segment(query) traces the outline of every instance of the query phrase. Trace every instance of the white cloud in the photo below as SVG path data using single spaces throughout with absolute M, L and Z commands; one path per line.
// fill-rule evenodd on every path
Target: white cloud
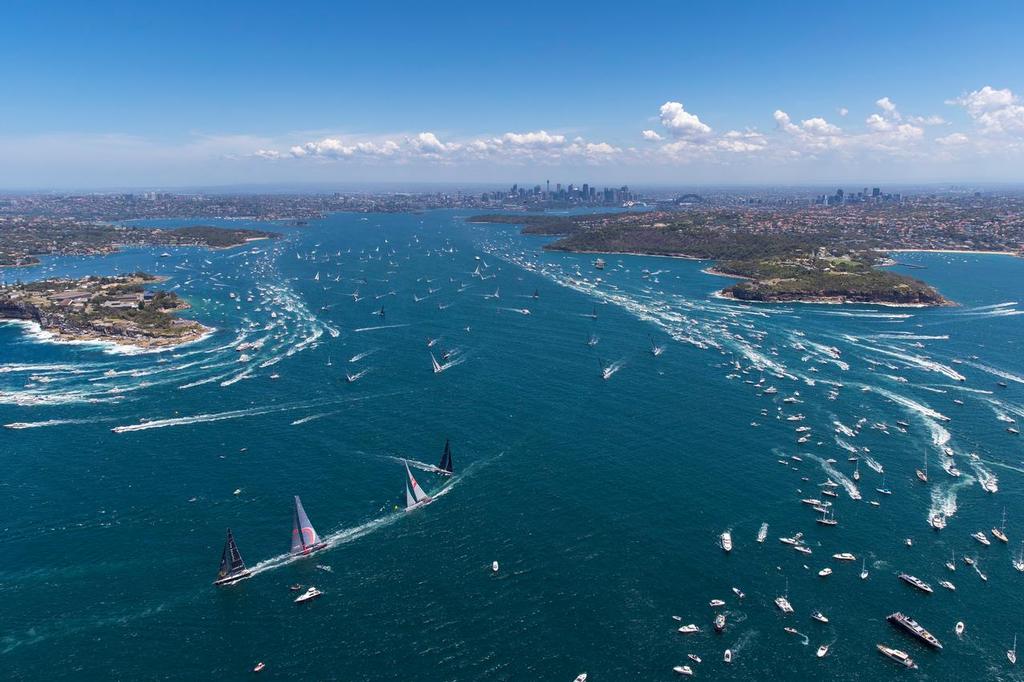
M 944 125 L 948 122 L 940 116 L 936 115 L 931 115 L 929 116 L 911 116 L 907 117 L 908 122 L 916 125 L 927 126 L 935 126 Z
M 672 135 L 679 138 L 685 138 L 703 136 L 711 133 L 711 127 L 702 122 L 698 116 L 685 110 L 682 103 L 670 101 L 661 105 L 659 117 L 662 125 Z
M 894 103 L 887 97 L 883 97 L 875 101 L 875 104 L 890 116 L 898 120 L 900 116 Z
M 448 144 L 442 143 L 434 133 L 430 132 L 422 132 L 409 140 L 409 145 L 416 151 L 425 154 L 438 155 L 458 149 L 459 145 Z M 398 152 L 397 144 L 392 152 Z
M 404 164 L 469 165 L 473 164 L 512 165 L 695 163 L 727 165 L 756 158 L 760 164 L 823 163 L 856 164 L 901 161 L 906 163 L 945 162 L 967 159 L 977 154 L 1008 155 L 1024 152 L 1024 140 L 996 143 L 996 133 L 1024 132 L 1024 107 L 1011 91 L 984 87 L 952 101 L 965 109 L 983 135 L 971 136 L 950 128 L 942 138 L 926 135 L 927 126 L 952 126 L 939 116 L 905 115 L 888 95 L 875 100 L 876 111 L 868 115 L 859 126 L 848 118 L 843 128 L 817 114 L 796 120 L 783 109 L 774 110 L 775 131 L 762 132 L 754 128 L 718 132 L 678 101 L 665 101 L 657 110 L 658 129 L 642 129 L 639 136 L 649 144 L 639 149 L 617 146 L 614 141 L 591 140 L 542 129 L 449 139 L 433 132 L 360 139 L 347 136 L 327 136 L 311 141 L 277 148 L 264 146 L 248 156 L 264 159 L 346 159 L 380 163 L 386 160 Z M 849 115 L 848 108 L 838 108 L 839 117 Z
M 585 150 L 587 154 L 595 156 L 617 154 L 622 150 L 607 143 L 601 142 L 603 143 L 586 143 Z
M 766 148 L 768 144 L 767 138 L 761 133 L 754 131 L 746 131 L 744 132 L 732 130 L 725 133 L 716 143 L 717 148 L 723 151 L 735 153 L 756 152 L 760 151 Z
M 970 141 L 967 135 L 960 133 L 952 133 L 943 137 L 936 138 L 936 142 L 941 145 L 948 146 L 958 146 L 966 144 Z
M 1024 107 L 1020 104 L 1017 96 L 1009 89 L 995 89 L 987 85 L 949 102 L 964 107 L 969 117 L 981 128 L 982 132 L 995 135 L 1024 133 Z
M 565 143 L 565 136 L 561 135 L 552 135 L 543 130 L 533 132 L 521 133 L 508 132 L 501 137 L 501 142 L 513 145 L 531 147 L 547 147 L 560 146 Z
M 829 123 L 824 118 L 816 117 L 801 122 L 802 129 L 809 133 L 814 135 L 825 136 L 836 135 L 840 133 L 841 129 L 834 125 Z

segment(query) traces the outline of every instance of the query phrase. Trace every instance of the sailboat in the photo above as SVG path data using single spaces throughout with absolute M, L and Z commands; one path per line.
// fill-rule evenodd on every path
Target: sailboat
M 1016 664 L 1017 658 L 1017 637 L 1015 633 L 1014 640 L 1014 644 L 1012 649 L 1007 651 L 1007 657 L 1011 664 Z
M 1008 543 L 1008 538 L 1005 533 L 1006 513 L 1005 507 L 1004 507 L 1001 525 L 999 529 L 993 528 L 991 530 L 991 534 L 999 540 L 1004 543 Z
M 453 464 L 450 444 L 450 440 L 446 438 L 446 442 L 443 454 L 440 462 L 437 468 L 437 472 L 449 476 L 453 474 Z
M 866 568 L 866 557 L 862 561 L 862 570 L 860 574 L 860 579 L 864 580 L 867 579 L 869 574 Z
M 534 300 L 539 299 L 539 290 L 537 289 L 536 288 L 532 295 L 532 297 Z
M 854 481 L 859 481 L 860 479 L 859 464 L 859 460 L 858 460 L 855 465 L 855 472 L 854 472 L 852 477 Z
M 915 473 L 918 479 L 922 482 L 926 483 L 928 482 L 927 465 L 927 453 L 924 458 L 924 466 L 923 470 L 917 469 Z
M 413 476 L 407 462 L 403 460 L 407 472 L 406 491 L 406 509 L 407 511 L 430 502 L 433 499 L 426 495 Z
M 385 316 L 385 312 L 383 304 L 379 311 L 375 313 L 377 316 L 383 319 Z
M 251 577 L 252 573 L 245 566 L 238 549 L 230 528 L 228 528 L 217 578 L 213 584 L 218 586 L 229 585 Z
M 320 275 L 319 270 L 315 275 L 313 279 L 315 280 L 313 281 L 320 281 Z
M 1013 561 L 1013 565 L 1016 570 L 1020 572 L 1024 572 L 1024 540 L 1022 540 L 1021 545 L 1020 551 L 1017 556 Z
M 436 373 L 440 373 L 444 370 L 444 366 L 440 365 L 436 359 L 432 352 L 430 354 L 432 362 L 433 372 Z
M 291 554 L 296 555 L 300 554 L 305 555 L 323 548 L 327 545 L 316 532 L 304 510 L 299 496 L 294 496 L 293 527 L 292 535 Z
M 656 357 L 660 356 L 665 350 L 665 346 L 659 346 L 654 343 L 653 337 L 649 337 L 651 342 L 650 352 Z

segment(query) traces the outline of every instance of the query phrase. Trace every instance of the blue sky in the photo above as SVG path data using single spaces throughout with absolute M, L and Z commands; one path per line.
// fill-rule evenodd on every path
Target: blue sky
M 452 181 L 573 181 L 694 184 L 736 182 L 1021 181 L 1024 164 L 1024 52 L 1018 31 L 1024 23 L 1024 4 L 1007 2 L 893 3 L 852 2 L 696 3 L 365 3 L 50 3 L 6 2 L 0 36 L 0 187 L 179 186 L 209 184 L 441 180 Z

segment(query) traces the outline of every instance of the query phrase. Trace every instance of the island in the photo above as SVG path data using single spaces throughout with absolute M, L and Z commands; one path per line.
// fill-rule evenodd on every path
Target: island
M 106 342 L 150 348 L 170 347 L 198 340 L 213 330 L 195 321 L 178 317 L 176 313 L 189 308 L 188 303 L 172 292 L 151 288 L 163 279 L 144 272 L 137 272 L 132 274 L 106 277 L 92 276 L 79 279 L 51 279 L 0 286 L 0 321 L 11 320 L 34 324 L 60 341 L 89 341 Z
M 276 238 L 280 234 L 259 230 L 227 228 L 199 225 L 166 229 L 162 228 L 127 226 L 103 223 L 83 223 L 76 220 L 20 216 L 0 221 L 0 268 L 33 265 L 39 263 L 39 255 L 91 255 L 112 253 L 124 246 L 197 246 L 209 248 L 231 248 L 254 240 Z
M 934 288 L 919 280 L 878 268 L 887 263 L 881 241 L 838 230 L 798 233 L 782 229 L 770 233 L 746 229 L 739 214 L 727 211 L 679 212 L 652 211 L 566 216 L 488 214 L 470 217 L 469 222 L 523 225 L 523 233 L 560 237 L 544 247 L 549 250 L 591 253 L 619 253 L 676 257 L 716 261 L 708 273 L 738 278 L 743 280 L 720 291 L 719 296 L 746 301 L 769 302 L 850 303 L 914 306 L 953 305 Z

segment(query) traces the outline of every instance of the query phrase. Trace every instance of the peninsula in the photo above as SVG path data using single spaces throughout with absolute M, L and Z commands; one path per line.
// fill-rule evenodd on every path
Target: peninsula
M 92 276 L 79 279 L 51 279 L 0 287 L 0 321 L 15 320 L 37 324 L 40 329 L 63 341 L 99 341 L 153 348 L 173 346 L 197 340 L 212 330 L 195 321 L 180 318 L 175 314 L 190 307 L 176 293 L 149 288 L 162 280 L 150 274 L 138 272 L 128 275 L 105 277 Z
M 253 240 L 279 237 L 278 233 L 256 230 L 226 228 L 198 225 L 170 229 L 126 226 L 103 223 L 82 223 L 76 220 L 33 216 L 18 216 L 0 220 L 0 267 L 33 265 L 39 262 L 38 257 L 44 255 L 90 255 L 111 253 L 124 246 L 197 246 L 209 248 L 228 248 L 244 244 Z
M 544 248 L 559 251 L 655 255 L 712 260 L 716 263 L 710 274 L 732 276 L 744 280 L 726 288 L 719 295 L 745 301 L 772 302 L 856 303 L 917 306 L 952 305 L 940 293 L 922 281 L 876 268 L 883 263 L 883 245 L 875 239 L 852 239 L 839 230 L 795 233 L 783 230 L 767 233 L 745 229 L 740 215 L 727 211 L 681 212 L 656 211 L 568 216 L 486 214 L 469 218 L 469 222 L 521 224 L 525 233 L 560 237 Z

